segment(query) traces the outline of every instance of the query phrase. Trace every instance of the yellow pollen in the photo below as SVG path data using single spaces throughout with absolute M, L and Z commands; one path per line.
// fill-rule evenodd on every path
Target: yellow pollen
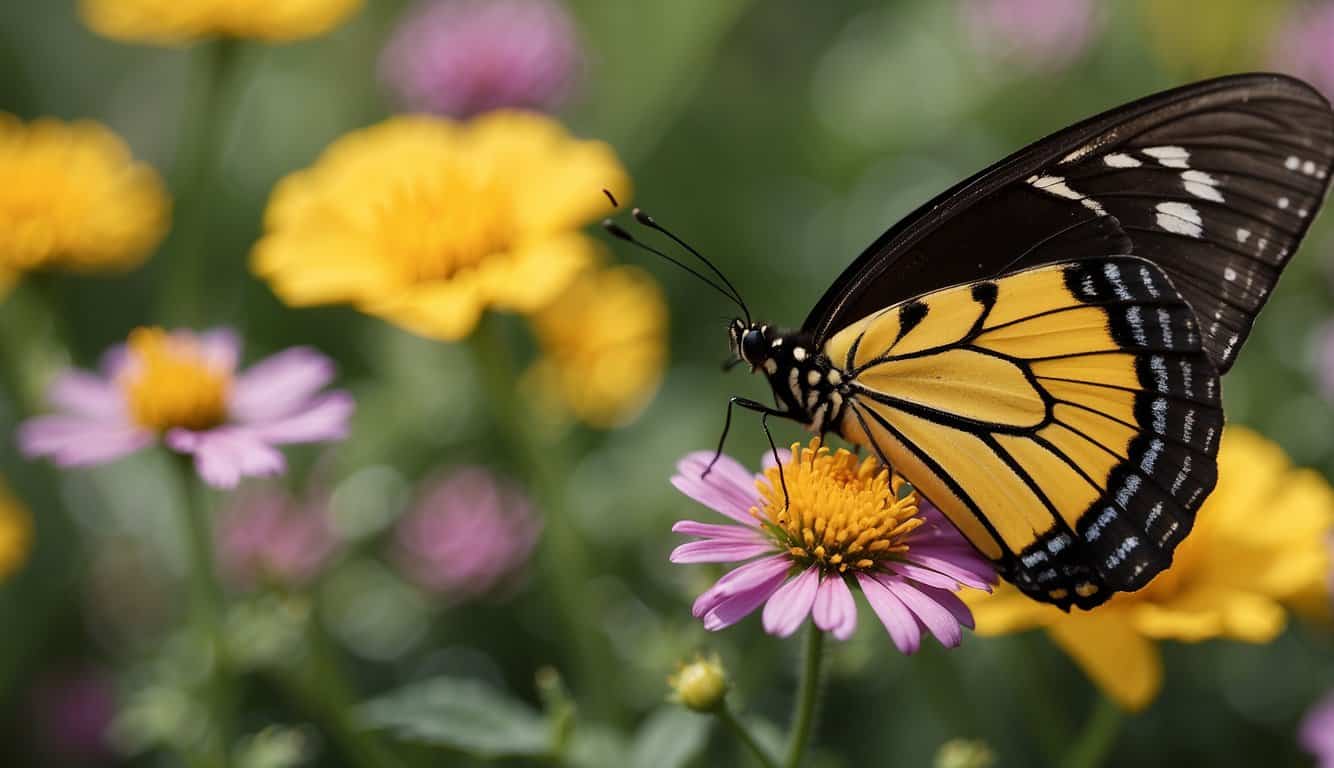
M 207 429 L 222 424 L 226 418 L 226 406 L 231 383 L 230 372 L 208 359 L 196 341 L 172 335 L 160 328 L 139 328 L 130 333 L 127 346 L 130 358 L 119 381 L 132 417 L 141 426 L 157 431 L 178 427 L 195 430 Z
M 375 226 L 380 234 L 384 255 L 394 263 L 403 279 L 410 283 L 446 280 L 475 267 L 490 258 L 507 257 L 512 247 L 513 217 L 508 192 L 498 179 L 489 179 L 478 169 L 461 168 L 444 174 L 434 183 L 403 188 L 377 210 Z
M 757 483 L 763 506 L 750 511 L 758 519 L 767 523 L 794 559 L 844 573 L 848 568 L 868 569 L 909 550 L 905 538 L 925 522 L 919 515 L 916 494 L 907 490 L 905 481 L 871 457 L 861 459 L 846 450 L 831 451 L 815 437 L 806 448 L 794 443 L 791 460 L 782 466 L 782 477 L 788 489 L 786 504 L 778 467 L 769 468 Z

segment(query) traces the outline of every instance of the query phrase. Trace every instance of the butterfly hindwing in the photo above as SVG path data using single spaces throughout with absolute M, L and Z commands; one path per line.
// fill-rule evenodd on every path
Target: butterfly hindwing
M 1164 271 L 1148 261 L 1130 257 L 1103 257 L 1026 269 L 995 279 L 931 292 L 871 314 L 829 338 L 823 350 L 849 381 L 852 393 L 839 428 L 844 437 L 870 447 L 905 474 L 1012 581 L 1033 597 L 1060 605 L 1095 606 L 1117 591 L 1137 589 L 1170 564 L 1173 546 L 1190 530 L 1195 511 L 1213 486 L 1218 438 L 1222 423 L 1217 372 L 1205 351 L 1196 317 Z
M 820 341 L 881 308 L 942 287 L 998 277 L 1012 270 L 1079 257 L 1132 253 L 1152 262 L 1165 272 L 1198 319 L 1202 347 L 1220 374 L 1229 369 L 1255 318 L 1326 195 L 1334 162 L 1334 115 L 1322 97 L 1302 82 L 1278 75 L 1240 75 L 1203 82 L 1159 94 L 1094 117 L 1036 143 L 943 193 L 885 233 L 845 271 L 811 312 L 802 328 Z M 1099 239 L 1103 241 L 1068 247 L 1071 238 Z M 977 258 L 977 243 L 987 243 L 987 255 Z

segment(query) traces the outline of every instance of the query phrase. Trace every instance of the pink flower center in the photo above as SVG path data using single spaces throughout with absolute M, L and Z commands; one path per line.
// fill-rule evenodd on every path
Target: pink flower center
M 161 328 L 138 328 L 131 333 L 128 342 L 130 359 L 119 380 L 130 414 L 135 422 L 146 428 L 161 432 L 173 428 L 203 430 L 218 426 L 226 420 L 231 374 L 209 359 L 196 340 L 170 335 Z
M 824 570 L 842 573 L 852 569 L 871 569 L 884 560 L 896 558 L 908 551 L 907 536 L 925 522 L 918 514 L 917 498 L 903 478 L 884 467 L 874 458 L 860 459 L 845 449 L 831 452 L 816 437 L 806 449 L 795 443 L 792 447 L 793 459 L 783 466 L 782 478 L 787 488 L 787 504 L 777 468 L 766 469 L 764 478 L 756 481 L 765 507 L 750 511 L 794 558 L 804 564 L 816 564 Z

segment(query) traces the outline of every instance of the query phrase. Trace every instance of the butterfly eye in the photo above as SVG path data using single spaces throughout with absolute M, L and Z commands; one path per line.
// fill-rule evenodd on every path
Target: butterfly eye
M 758 330 L 751 330 L 746 332 L 742 338 L 741 345 L 741 355 L 748 363 L 755 364 L 759 362 L 763 355 L 763 334 Z

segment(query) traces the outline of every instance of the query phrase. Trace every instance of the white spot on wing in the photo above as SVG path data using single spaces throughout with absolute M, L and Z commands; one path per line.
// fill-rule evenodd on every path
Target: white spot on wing
M 1175 168 L 1188 168 L 1189 153 L 1185 148 L 1178 146 L 1162 146 L 1143 149 L 1144 154 L 1154 158 L 1163 166 Z
M 1317 169 L 1316 165 L 1313 161 L 1307 160 L 1302 164 L 1302 172 L 1308 175 L 1315 175 Z
M 1176 202 L 1166 202 L 1156 205 L 1157 216 L 1156 221 L 1159 226 L 1170 232 L 1196 238 L 1202 237 L 1202 220 L 1198 211 L 1188 203 Z
M 1121 277 L 1119 265 L 1112 263 L 1104 264 L 1104 274 L 1108 281 L 1112 284 L 1114 292 L 1118 299 L 1125 301 L 1131 300 L 1132 296 L 1123 282 Z
M 1289 198 L 1285 197 L 1280 197 L 1277 201 L 1278 208 L 1283 209 L 1287 209 L 1290 204 Z
M 1104 162 L 1107 166 L 1117 168 L 1132 168 L 1141 166 L 1142 164 L 1139 160 L 1127 154 L 1121 153 L 1113 153 L 1104 157 Z
M 1186 191 L 1197 197 L 1215 202 L 1223 202 L 1224 198 L 1220 192 L 1215 188 L 1219 182 L 1207 173 L 1195 170 L 1186 170 L 1181 175 Z
M 1301 163 L 1300 158 L 1294 155 L 1295 156 L 1289 156 L 1285 162 L 1285 167 L 1289 170 L 1296 171 Z
M 1226 267 L 1224 271 L 1224 277 L 1226 281 L 1230 282 L 1234 282 L 1238 276 L 1236 270 L 1230 267 Z
M 1239 243 L 1245 244 L 1252 235 L 1250 230 L 1243 228 L 1238 228 L 1236 232 L 1236 236 Z

